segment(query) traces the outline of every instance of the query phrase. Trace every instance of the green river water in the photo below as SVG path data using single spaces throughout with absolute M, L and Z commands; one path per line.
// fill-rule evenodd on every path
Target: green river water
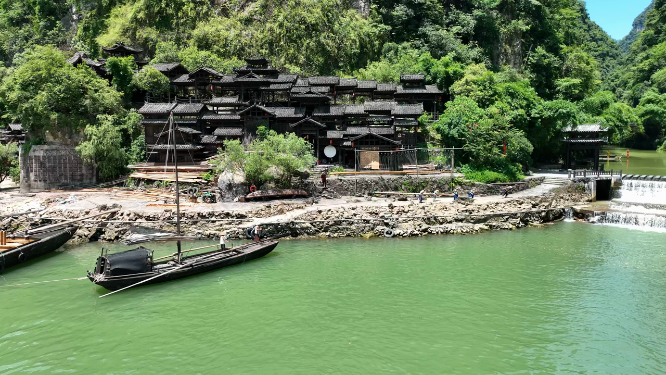
M 86 280 L 15 287 L 6 284 L 79 277 L 92 268 L 101 244 L 73 247 L 7 272 L 0 281 L 0 374 L 31 373 L 128 374 L 530 374 L 543 373 L 666 374 L 666 249 L 663 234 L 567 222 L 548 227 L 468 236 L 436 236 L 408 239 L 356 239 L 283 241 L 273 253 L 260 260 L 174 282 L 137 288 L 99 299 L 104 291 Z M 162 255 L 173 250 L 173 244 L 151 246 Z

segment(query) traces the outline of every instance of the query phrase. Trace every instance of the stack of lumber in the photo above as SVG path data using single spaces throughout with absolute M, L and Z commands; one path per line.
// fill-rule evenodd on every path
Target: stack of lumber
M 130 165 L 129 168 L 135 170 L 130 176 L 131 178 L 175 182 L 175 167 L 172 165 L 162 165 L 151 163 L 141 163 L 143 164 Z M 203 173 L 213 170 L 211 166 L 205 163 L 200 164 L 187 164 L 178 166 L 178 178 L 179 182 L 196 183 L 203 183 L 207 182 L 203 178 Z

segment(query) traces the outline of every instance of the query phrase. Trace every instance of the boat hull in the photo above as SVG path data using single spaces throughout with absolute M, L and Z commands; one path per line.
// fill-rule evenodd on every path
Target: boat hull
M 237 255 L 224 257 L 222 252 L 218 250 L 218 256 L 213 252 L 197 255 L 202 260 L 196 261 L 191 265 L 175 270 L 172 269 L 178 267 L 164 268 L 158 271 L 130 275 L 116 276 L 107 276 L 88 272 L 88 278 L 94 283 L 108 290 L 113 291 L 127 287 L 140 282 L 144 285 L 166 282 L 191 276 L 250 261 L 264 256 L 272 251 L 277 246 L 279 242 L 274 240 L 267 240 L 257 243 L 253 243 L 237 247 L 235 250 L 243 250 L 243 252 Z M 161 274 L 165 275 L 153 278 Z M 171 271 L 167 275 L 166 271 Z
M 0 252 L 0 273 L 6 269 L 39 257 L 52 252 L 56 250 L 62 246 L 73 237 L 78 228 L 76 227 L 69 227 L 67 228 L 35 236 L 38 240 L 18 247 L 14 249 Z M 7 240 L 11 241 L 11 238 Z

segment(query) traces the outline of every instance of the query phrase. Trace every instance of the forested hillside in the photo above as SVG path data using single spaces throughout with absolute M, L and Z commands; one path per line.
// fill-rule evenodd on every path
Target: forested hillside
M 470 151 L 469 165 L 511 173 L 519 163 L 523 168 L 533 162 L 556 162 L 560 156 L 561 129 L 570 124 L 601 122 L 610 128 L 611 143 L 655 148 L 663 142 L 661 111 L 666 114 L 666 44 L 662 30 L 666 17 L 665 0 L 656 0 L 655 9 L 647 15 L 646 28 L 625 60 L 615 42 L 589 18 L 582 0 L 372 0 L 367 14 L 351 6 L 368 2 L 343 0 L 32 0 L 20 1 L 0 0 L 0 59 L 6 67 L 1 70 L 0 103 L 4 109 L 3 121 L 21 121 L 29 128 L 66 117 L 75 112 L 77 126 L 94 128 L 126 123 L 127 114 L 99 108 L 91 109 L 87 117 L 62 105 L 62 91 L 77 98 L 70 103 L 80 103 L 87 95 L 50 74 L 39 74 L 34 70 L 64 71 L 86 69 L 65 67 L 66 63 L 55 55 L 71 56 L 75 51 L 85 51 L 90 56 L 101 56 L 101 47 L 119 42 L 143 48 L 153 62 L 180 62 L 190 70 L 203 64 L 228 73 L 248 55 L 262 55 L 272 60 L 274 65 L 303 75 L 337 74 L 387 82 L 397 80 L 400 73 L 425 73 L 428 81 L 444 91 L 443 115 L 420 131 L 429 132 L 433 144 L 464 147 Z M 105 93 L 108 103 L 121 101 L 129 108 L 127 101 Z M 131 82 L 120 88 L 114 78 L 114 89 L 122 91 L 133 90 Z M 508 142 L 509 146 L 506 157 L 497 145 Z M 57 50 L 33 49 L 37 45 L 53 45 Z M 135 140 L 125 134 L 117 139 Z M 93 79 L 84 74 L 77 79 Z M 61 86 L 74 91 L 57 90 Z

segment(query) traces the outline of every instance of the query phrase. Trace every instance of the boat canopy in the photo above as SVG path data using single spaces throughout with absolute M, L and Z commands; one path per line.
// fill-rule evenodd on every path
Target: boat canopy
M 135 249 L 113 254 L 109 254 L 106 256 L 111 277 L 114 276 L 126 275 L 149 272 L 152 271 L 152 261 L 153 251 L 143 247 L 139 247 Z

